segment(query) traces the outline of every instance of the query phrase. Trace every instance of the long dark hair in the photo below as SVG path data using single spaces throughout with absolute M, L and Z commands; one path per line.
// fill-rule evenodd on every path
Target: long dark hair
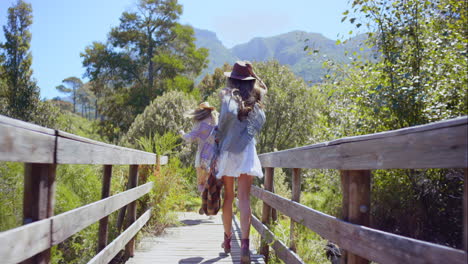
M 227 78 L 227 86 L 232 89 L 232 94 L 233 98 L 237 101 L 239 106 L 238 113 L 238 119 L 241 121 L 245 120 L 250 112 L 254 109 L 255 104 L 257 104 L 261 107 L 263 107 L 262 100 L 262 89 L 256 85 L 256 80 L 240 80 L 232 78 Z

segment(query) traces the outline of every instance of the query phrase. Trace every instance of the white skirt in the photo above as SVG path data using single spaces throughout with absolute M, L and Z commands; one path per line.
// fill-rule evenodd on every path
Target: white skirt
M 252 140 L 241 153 L 234 153 L 225 151 L 220 153 L 217 164 L 218 170 L 216 177 L 219 179 L 223 176 L 238 177 L 242 174 L 246 174 L 262 178 L 263 174 L 261 164 L 256 151 L 255 144 L 255 140 Z

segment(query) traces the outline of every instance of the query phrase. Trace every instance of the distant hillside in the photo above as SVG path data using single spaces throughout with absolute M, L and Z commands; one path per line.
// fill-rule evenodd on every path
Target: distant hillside
M 361 53 L 360 48 L 366 37 L 365 35 L 360 35 L 351 39 L 344 44 L 336 45 L 335 41 L 329 39 L 318 33 L 310 33 L 302 31 L 295 31 L 271 37 L 264 38 L 258 37 L 253 39 L 246 43 L 237 45 L 230 49 L 226 49 L 213 32 L 205 30 L 195 29 L 196 45 L 199 47 L 204 47 L 210 50 L 209 58 L 210 62 L 208 69 L 205 70 L 203 75 L 207 73 L 212 73 L 215 68 L 220 66 L 225 62 L 232 63 L 236 60 L 263 61 L 274 59 L 278 60 L 282 64 L 290 65 L 293 71 L 307 81 L 318 82 L 325 72 L 322 68 L 324 57 L 347 63 L 349 60 L 345 54 L 345 49 L 352 53 L 355 51 Z M 307 54 L 315 50 L 319 51 L 314 55 Z
M 204 76 L 207 73 L 213 73 L 215 68 L 222 66 L 226 62 L 230 64 L 234 63 L 237 59 L 232 53 L 232 52 L 223 45 L 221 41 L 217 38 L 216 33 L 206 30 L 194 28 L 196 40 L 195 43 L 198 48 L 203 47 L 209 49 L 209 63 L 207 69 L 205 69 L 202 75 Z

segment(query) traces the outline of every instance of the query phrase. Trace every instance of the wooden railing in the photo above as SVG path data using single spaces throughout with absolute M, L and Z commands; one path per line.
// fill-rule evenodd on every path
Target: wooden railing
M 134 237 L 150 218 L 151 208 L 136 219 L 136 200 L 147 193 L 152 189 L 152 181 L 138 187 L 138 166 L 144 164 L 156 164 L 156 158 L 155 154 L 103 143 L 84 138 L 57 130 L 53 130 L 6 117 L 0 115 L 0 161 L 25 162 L 24 183 L 23 226 L 5 231 L 0 233 L 0 263 L 50 263 L 50 248 L 99 220 L 99 237 L 97 255 L 88 263 L 108 263 L 125 246 L 126 256 L 133 256 L 134 246 Z M 103 171 L 102 200 L 86 205 L 64 213 L 54 216 L 55 177 L 57 164 L 103 164 Z M 108 231 L 108 215 L 120 208 L 126 208 L 128 228 L 109 244 L 107 243 Z M 130 165 L 129 175 L 128 190 L 109 197 L 112 171 L 112 165 Z M 161 156 L 158 164 L 167 164 L 167 157 Z
M 294 225 L 301 224 L 318 234 L 322 237 L 335 243 L 347 252 L 342 256 L 342 263 L 367 263 L 371 260 L 380 263 L 440 263 L 467 264 L 468 228 L 467 205 L 468 129 L 468 116 L 446 121 L 380 133 L 340 139 L 328 142 L 259 155 L 262 165 L 265 169 L 264 189 L 252 185 L 252 195 L 263 200 L 262 222 L 252 215 L 252 224 L 263 238 L 261 252 L 268 260 L 269 244 L 275 251 L 276 255 L 286 263 L 304 263 L 295 252 L 295 244 Z M 463 216 L 464 238 L 463 236 L 464 251 L 369 228 L 370 194 L 371 169 L 423 169 L 426 168 L 465 168 Z M 342 209 L 342 220 L 299 204 L 301 180 L 300 168 L 317 169 L 340 169 L 343 196 Z M 277 240 L 268 227 L 275 209 L 291 218 L 290 247 Z M 274 194 L 273 188 L 274 168 L 292 168 L 292 200 Z

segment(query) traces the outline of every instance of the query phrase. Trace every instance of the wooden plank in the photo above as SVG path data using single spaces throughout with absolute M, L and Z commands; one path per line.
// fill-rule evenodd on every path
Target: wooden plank
M 370 216 L 370 188 L 371 174 L 369 170 L 355 170 L 353 171 L 348 170 L 340 172 L 348 179 L 348 185 L 347 185 L 349 196 L 349 201 L 347 205 L 349 212 L 349 222 L 356 224 L 365 226 L 369 226 Z M 369 261 L 357 255 L 353 254 L 347 254 L 347 264 L 368 264 Z
M 150 219 L 151 213 L 151 209 L 149 209 L 136 221 L 127 229 L 113 241 L 104 249 L 92 259 L 87 264 L 105 264 L 109 263 L 116 254 L 129 242 L 146 223 Z
M 153 182 L 151 182 L 146 184 L 93 203 L 84 206 L 64 213 L 53 217 L 52 244 L 55 245 L 63 241 L 67 238 L 99 220 L 125 205 L 135 200 L 149 192 L 153 186 Z
M 466 264 L 467 253 L 463 251 L 444 246 L 409 238 L 373 229 L 367 227 L 345 222 L 341 220 L 312 209 L 269 192 L 255 186 L 252 186 L 251 194 L 260 199 L 266 202 L 273 207 L 325 238 L 337 244 L 344 249 L 373 261 L 380 263 L 410 263 L 414 264 L 425 263 L 439 263 Z
M 156 160 L 156 155 L 152 153 L 121 147 L 87 139 L 63 132 L 59 131 L 57 142 L 57 164 L 119 164 L 123 165 L 132 164 L 154 164 Z
M 26 224 L 52 217 L 54 210 L 54 201 L 56 165 L 52 164 L 25 163 L 23 202 L 23 223 Z M 50 248 L 48 248 L 25 261 L 27 263 L 50 263 Z
M 138 165 L 130 165 L 129 172 L 129 187 L 131 188 L 135 188 L 138 184 Z M 136 201 L 134 201 L 128 205 L 127 224 L 129 226 L 135 222 L 137 213 L 136 209 Z M 132 257 L 134 256 L 135 244 L 135 238 L 132 238 L 125 247 L 125 255 L 128 257 Z
M 8 264 L 18 263 L 46 250 L 50 247 L 51 219 L 45 219 L 2 232 L 0 232 L 0 238 L 1 244 L 0 249 L 1 263 Z
M 264 188 L 269 191 L 272 191 L 274 182 L 274 168 L 269 167 L 265 169 Z M 268 204 L 264 202 L 263 204 L 262 213 L 262 223 L 268 226 L 270 222 L 271 216 L 271 208 Z M 268 264 L 269 256 L 269 248 L 268 243 L 264 240 L 262 240 L 260 248 L 260 254 L 264 255 L 265 257 L 265 262 L 267 262 Z
M 267 226 L 262 224 L 253 214 L 251 218 L 252 225 L 258 232 L 265 241 L 274 249 L 277 256 L 286 263 L 291 264 L 299 263 L 302 264 L 304 263 L 300 257 L 293 251 L 289 249 L 286 245 L 277 239 L 273 233 L 269 230 Z
M 150 235 L 142 237 L 139 241 L 135 255 L 126 262 L 127 264 L 162 263 L 240 263 L 240 240 L 241 236 L 239 218 L 233 217 L 232 222 L 233 234 L 231 242 L 232 248 L 230 254 L 219 253 L 223 251 L 220 245 L 223 240 L 223 226 L 221 214 L 209 217 L 204 215 L 200 215 L 196 212 L 179 212 L 175 214 L 180 224 L 165 229 L 164 235 L 158 236 L 154 236 Z M 264 263 L 263 256 L 259 255 L 255 252 L 255 246 L 250 246 L 252 263 Z
M 97 252 L 101 251 L 107 245 L 108 237 L 108 216 L 103 217 L 99 222 L 98 247 Z M 101 199 L 105 199 L 105 198 L 109 197 L 110 193 L 111 186 L 112 166 L 113 165 L 104 165 L 103 169 L 102 188 L 101 195 Z
M 301 176 L 300 169 L 296 168 L 293 169 L 292 178 L 292 197 L 291 199 L 292 201 L 300 203 L 301 185 Z M 297 222 L 296 224 L 292 218 L 290 221 L 290 249 L 294 252 L 296 252 L 296 242 L 295 225 L 297 225 Z
M 53 163 L 54 161 L 55 138 L 53 130 L 46 130 L 47 133 L 40 132 L 6 124 L 0 122 L 0 161 L 39 163 Z
M 421 168 L 465 168 L 468 161 L 468 154 L 466 150 L 468 146 L 468 140 L 466 136 L 468 132 L 468 117 L 460 118 L 426 125 L 368 135 L 339 139 L 334 141 L 274 152 L 259 155 L 263 167 L 300 168 L 314 168 L 355 170 L 366 169 Z
M 53 135 L 55 135 L 55 130 L 47 128 L 37 125 L 23 121 L 0 115 L 0 126 L 6 125 L 9 126 L 15 127 L 21 129 L 27 130 L 44 134 Z

